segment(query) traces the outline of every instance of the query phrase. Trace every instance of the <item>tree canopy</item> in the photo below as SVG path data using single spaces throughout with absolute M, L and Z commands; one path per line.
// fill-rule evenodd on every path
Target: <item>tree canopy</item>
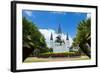
M 87 20 L 82 20 L 79 24 L 77 28 L 77 32 L 76 37 L 72 40 L 74 41 L 73 44 L 74 47 L 78 45 L 79 45 L 80 49 L 89 57 L 91 56 L 90 53 L 91 55 L 90 50 L 91 52 L 90 46 L 91 48 L 91 19 L 85 19 Z
M 26 55 L 26 53 L 28 50 L 31 49 L 30 53 L 27 56 L 29 56 L 30 53 L 32 53 L 35 49 L 38 49 L 40 51 L 40 54 L 41 52 L 45 52 L 48 51 L 47 45 L 46 44 L 44 36 L 40 33 L 40 31 L 38 30 L 37 26 L 33 23 L 24 17 L 23 17 L 23 51 L 25 49 L 27 50 L 23 52 L 25 54 L 23 56 Z M 26 48 L 27 48 L 27 49 Z M 25 52 L 25 53 L 24 52 Z

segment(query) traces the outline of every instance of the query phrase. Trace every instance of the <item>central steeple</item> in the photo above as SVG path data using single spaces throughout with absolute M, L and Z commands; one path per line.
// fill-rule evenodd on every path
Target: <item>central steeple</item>
M 58 34 L 61 34 L 62 33 L 61 26 L 59 23 L 58 30 Z
M 53 40 L 53 34 L 51 33 L 50 41 L 51 40 Z
M 68 34 L 67 32 L 66 40 L 69 40 Z

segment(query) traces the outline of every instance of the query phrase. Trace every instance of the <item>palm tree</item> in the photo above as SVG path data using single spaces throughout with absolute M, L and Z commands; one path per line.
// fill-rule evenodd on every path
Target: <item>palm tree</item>
M 90 19 L 86 19 L 86 20 L 81 21 L 77 28 L 77 32 L 76 36 L 73 41 L 74 41 L 73 43 L 73 47 L 74 46 L 78 44 L 81 50 L 90 58 L 91 58 L 91 48 L 90 50 L 91 44 L 91 20 Z

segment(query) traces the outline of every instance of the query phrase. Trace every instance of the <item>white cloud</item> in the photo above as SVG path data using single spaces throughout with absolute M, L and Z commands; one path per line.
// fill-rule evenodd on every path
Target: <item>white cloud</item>
M 32 16 L 32 11 L 25 11 L 25 12 L 28 16 Z
M 57 36 L 56 35 L 56 34 L 54 30 L 50 29 L 39 29 L 39 30 L 44 36 L 47 42 L 48 41 L 50 40 L 51 33 L 52 31 L 53 37 Z M 56 38 L 54 38 L 54 39 L 55 39 Z
M 90 18 L 91 18 L 91 14 L 89 12 L 87 15 L 87 19 Z
M 53 34 L 53 40 L 55 41 L 56 38 L 58 34 L 57 34 L 55 30 L 51 29 L 39 29 L 39 30 L 44 36 L 46 40 L 46 42 L 50 41 L 51 33 Z M 62 39 L 65 40 L 66 40 L 66 34 L 62 33 Z M 71 46 L 73 41 L 70 35 L 68 35 L 69 37 L 70 44 Z

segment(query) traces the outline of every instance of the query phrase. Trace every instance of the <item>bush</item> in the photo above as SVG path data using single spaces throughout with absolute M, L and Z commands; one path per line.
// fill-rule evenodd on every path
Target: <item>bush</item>
M 80 56 L 80 53 L 78 52 L 69 52 L 57 53 L 52 53 L 48 52 L 50 53 L 43 53 L 38 56 L 41 57 L 45 58 L 52 57 L 75 57 Z

